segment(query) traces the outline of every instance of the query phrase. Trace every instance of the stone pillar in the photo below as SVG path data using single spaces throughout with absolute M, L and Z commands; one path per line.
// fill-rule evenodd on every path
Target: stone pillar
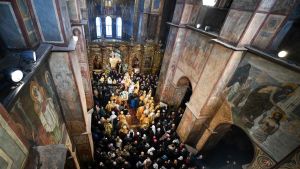
M 87 110 L 92 109 L 94 104 L 93 101 L 93 95 L 91 81 L 89 66 L 89 61 L 87 55 L 86 41 L 85 40 L 84 29 L 83 25 L 80 25 L 72 26 L 73 32 L 74 35 L 78 38 L 76 46 L 76 56 L 79 58 L 77 59 L 80 67 L 80 72 L 85 94 L 86 102 L 85 102 Z
M 192 146 L 194 146 L 198 143 L 197 142 L 199 135 L 198 133 L 201 132 L 203 123 L 210 117 L 206 116 L 203 116 L 199 117 L 193 108 L 189 103 L 185 104 L 187 105 L 186 109 L 179 125 L 177 129 L 177 132 L 179 136 L 181 141 L 188 144 Z
M 85 130 L 79 133 L 73 133 L 72 137 L 76 145 L 76 149 L 77 149 L 80 160 L 84 162 L 91 160 L 93 156 L 93 143 L 91 129 L 91 113 L 88 113 L 88 110 L 92 109 L 94 105 L 93 100 L 93 95 L 90 75 L 89 71 L 89 67 L 87 55 L 87 51 L 85 37 L 84 24 L 82 24 L 82 18 L 79 0 L 68 0 L 68 6 L 70 18 L 72 22 L 72 28 L 74 41 L 76 42 L 75 51 L 68 52 L 70 64 L 74 78 L 77 87 L 80 100 L 82 108 L 82 113 L 85 126 Z
M 172 23 L 169 34 L 168 41 L 161 68 L 159 84 L 157 90 L 156 99 L 167 103 L 172 105 L 173 95 L 175 92 L 175 86 L 171 81 L 174 76 L 176 66 L 180 56 L 181 56 L 186 32 L 182 25 L 187 23 L 192 11 L 193 6 L 194 5 L 184 1 L 177 1 L 175 9 Z
M 134 7 L 134 14 L 133 19 L 134 17 L 133 24 L 133 33 L 132 38 L 135 38 L 137 41 L 138 36 L 139 22 L 139 3 L 142 1 L 136 0 L 135 0 Z
M 160 0 L 160 5 L 158 13 L 158 18 L 156 30 L 156 36 L 154 40 L 157 44 L 158 43 L 160 39 L 159 40 L 160 36 L 161 28 L 162 20 L 163 10 L 165 2 L 165 0 Z
M 72 23 L 72 28 L 73 36 L 77 36 L 76 52 L 78 53 L 78 60 L 81 65 L 81 72 L 84 80 L 86 80 L 90 85 L 90 77 L 84 78 L 86 71 L 89 72 L 88 65 L 87 51 L 85 35 L 84 24 L 82 24 L 82 16 L 81 12 L 82 10 L 83 12 L 86 7 L 85 3 L 86 4 L 85 0 L 69 0 L 68 3 L 68 8 L 70 19 Z M 92 97 L 87 95 L 87 106 L 88 108 L 92 108 L 93 103 L 90 99 L 90 97 Z M 88 84 L 86 85 L 85 83 L 85 92 L 88 93 L 92 94 L 92 93 L 88 91 L 92 89 L 88 89 Z M 91 88 L 91 84 L 90 86 L 89 88 Z
M 153 74 L 158 74 L 158 73 L 160 70 L 162 60 L 163 56 L 163 52 L 162 54 L 160 47 L 160 44 L 156 46 L 155 53 L 153 58 L 152 73 Z
M 220 105 L 221 101 L 221 95 L 222 91 L 231 77 L 240 60 L 242 56 L 242 51 L 234 51 L 219 44 L 216 41 L 207 59 L 206 64 L 202 72 L 199 80 L 195 88 L 188 104 L 188 108 L 194 112 L 195 119 L 195 124 L 191 123 L 190 124 L 196 126 L 192 128 L 188 133 L 184 127 L 178 127 L 177 132 L 178 130 L 179 136 L 184 137 L 180 135 L 184 131 L 185 135 L 190 135 L 186 138 L 185 142 L 194 144 L 190 145 L 196 147 L 196 145 L 206 127 L 204 122 L 208 122 L 209 119 L 213 116 Z M 180 123 L 184 123 L 183 121 Z
M 66 122 L 67 129 L 71 139 L 73 140 L 77 151 L 77 154 L 82 164 L 89 161 L 93 159 L 93 144 L 89 137 L 90 131 L 88 128 L 88 118 L 90 118 L 87 113 L 83 86 L 78 59 L 76 55 L 76 51 L 71 52 L 52 52 L 49 61 L 49 65 L 51 73 L 53 77 L 54 83 L 57 89 L 58 96 L 62 106 L 62 109 Z
M 202 136 L 198 137 L 197 142 L 196 148 L 199 150 L 202 149 L 206 142 L 212 134 L 218 134 L 213 131 L 221 124 L 231 124 L 233 123 L 232 114 L 230 107 L 228 104 L 224 103 L 217 112 L 212 119 L 212 121 L 207 125 L 204 127 L 206 128 Z M 201 138 L 201 139 L 198 138 L 202 137 Z
M 36 25 L 34 25 L 34 20 L 31 16 L 29 9 L 29 7 L 25 1 L 14 1 L 0 0 L 0 8 L 1 6 L 0 16 L 4 16 L 0 18 L 0 38 L 3 44 L 0 44 L 6 47 L 4 48 L 15 50 L 20 50 L 29 49 L 37 47 L 40 43 L 40 37 L 38 33 L 38 29 Z
M 71 22 L 77 22 L 81 20 L 82 18 L 81 13 L 79 0 L 68 0 L 67 3 L 69 14 L 69 15 Z
M 142 27 L 141 31 L 141 35 L 140 39 L 141 37 L 141 42 L 145 42 L 146 38 L 147 40 L 148 34 L 148 23 L 149 15 L 148 13 L 144 13 L 142 16 L 142 24 L 141 28 Z

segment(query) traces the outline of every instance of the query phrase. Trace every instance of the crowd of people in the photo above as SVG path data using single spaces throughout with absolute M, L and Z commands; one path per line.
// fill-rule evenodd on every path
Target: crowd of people
M 92 129 L 95 148 L 94 156 L 95 162 L 93 168 L 106 169 L 104 168 L 116 169 L 143 168 L 164 169 L 179 168 L 183 169 L 205 167 L 197 166 L 196 161 L 203 156 L 195 156 L 188 152 L 187 148 L 180 141 L 176 133 L 176 129 L 183 114 L 181 109 L 176 110 L 164 104 L 155 102 L 153 98 L 159 78 L 155 75 L 128 74 L 130 73 L 120 74 L 115 71 L 109 72 L 99 72 L 93 74 L 93 81 L 94 99 L 95 105 L 92 122 Z

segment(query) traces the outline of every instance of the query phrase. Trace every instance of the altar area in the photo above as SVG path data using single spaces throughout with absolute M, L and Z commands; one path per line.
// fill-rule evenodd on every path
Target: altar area
M 131 42 L 99 40 L 95 40 L 95 41 L 88 43 L 88 49 L 89 69 L 92 73 L 92 71 L 109 71 L 114 69 L 120 73 L 131 72 L 137 73 L 150 74 L 158 74 L 159 72 L 163 56 L 163 52 L 161 49 L 162 45 L 153 42 L 149 40 L 144 44 L 135 43 Z

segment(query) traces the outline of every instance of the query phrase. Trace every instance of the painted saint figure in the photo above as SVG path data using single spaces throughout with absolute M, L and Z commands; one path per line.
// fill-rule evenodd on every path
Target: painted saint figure
M 285 85 L 281 87 L 273 86 L 263 86 L 257 89 L 250 93 L 245 103 L 240 109 L 242 120 L 247 128 L 252 128 L 254 124 L 254 120 L 258 117 L 264 112 L 268 111 L 269 110 L 279 102 L 284 100 L 295 91 L 296 86 L 292 85 Z
M 49 132 L 54 132 L 54 134 L 56 139 L 59 140 L 61 136 L 60 132 L 58 132 L 59 130 L 56 131 L 55 129 L 59 127 L 59 122 L 57 114 L 52 98 L 46 98 L 44 89 L 36 82 L 34 81 L 33 80 L 30 84 L 30 93 L 31 97 L 34 102 L 34 109 L 38 116 L 46 132 L 51 133 Z
M 95 55 L 93 61 L 93 69 L 102 69 L 101 62 L 101 60 L 99 56 Z
M 283 118 L 283 113 L 282 113 L 278 111 L 274 111 L 276 112 L 272 112 L 270 115 L 264 114 L 261 120 L 258 122 L 259 126 L 258 128 L 254 130 L 253 135 L 259 142 L 264 142 L 267 138 L 273 134 L 278 130 L 280 126 L 280 122 Z

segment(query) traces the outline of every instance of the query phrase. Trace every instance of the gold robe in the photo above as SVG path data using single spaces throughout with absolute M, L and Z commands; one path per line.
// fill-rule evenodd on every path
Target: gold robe
M 113 127 L 111 123 L 107 121 L 104 122 L 105 134 L 108 134 L 106 135 L 111 136 L 112 129 Z
M 114 105 L 113 104 L 109 102 L 106 106 L 105 109 L 110 112 L 110 110 L 111 112 L 114 107 Z
M 126 125 L 123 125 L 119 131 L 121 133 L 128 134 L 129 130 L 128 132 L 128 129 Z
M 128 125 L 126 118 L 127 117 L 123 114 L 119 114 L 118 117 L 119 121 L 121 125 L 121 126 L 125 124 L 126 125 Z
M 149 117 L 148 117 L 144 115 L 143 114 L 143 118 L 142 116 L 140 123 L 141 121 L 141 126 L 144 127 L 149 127 L 150 123 L 150 121 Z
M 144 106 L 140 106 L 137 110 L 136 116 L 138 120 L 139 120 L 144 113 L 144 108 L 145 110 Z

